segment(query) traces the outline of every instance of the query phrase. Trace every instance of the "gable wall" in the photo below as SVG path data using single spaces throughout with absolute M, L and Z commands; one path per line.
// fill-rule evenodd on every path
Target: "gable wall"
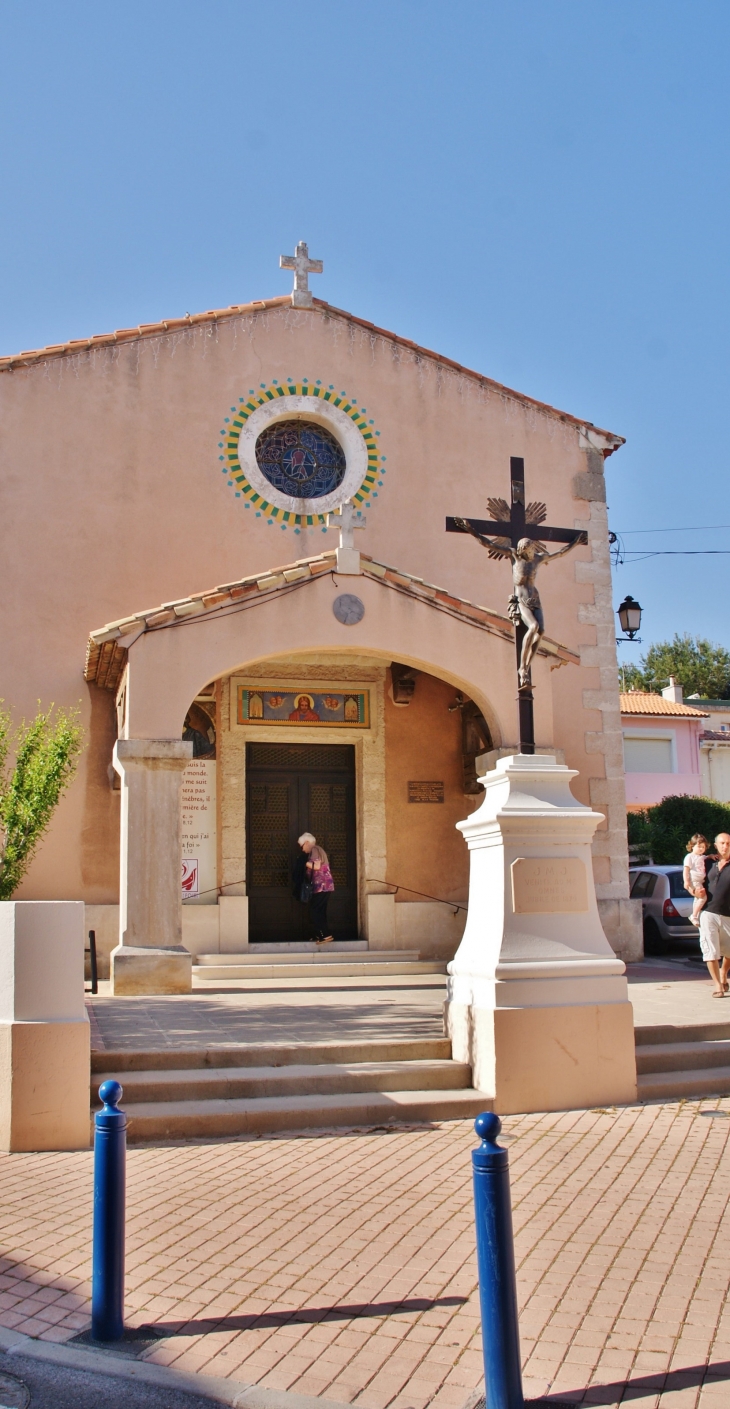
M 545 498 L 550 523 L 593 525 L 600 561 L 585 547 L 543 571 L 540 584 L 550 634 L 583 654 L 584 665 L 553 672 L 557 745 L 581 772 L 575 793 L 615 812 L 610 844 L 598 833 L 596 869 L 600 895 L 627 894 L 621 850 L 621 776 L 614 736 L 613 616 L 610 598 L 600 456 L 581 448 L 576 425 L 522 403 L 329 312 L 277 309 L 54 361 L 0 376 L 3 493 L 2 550 L 13 586 L 0 625 L 5 697 L 20 712 L 30 713 L 37 699 L 78 702 L 95 733 L 79 775 L 28 878 L 24 894 L 114 899 L 107 839 L 116 832 L 116 802 L 104 780 L 111 718 L 80 677 L 89 630 L 139 609 L 310 554 L 336 541 L 334 533 L 282 531 L 245 510 L 219 470 L 219 429 L 232 404 L 262 381 L 306 376 L 351 394 L 375 421 L 388 470 L 357 543 L 364 551 L 473 600 L 504 610 L 510 586 L 509 567 L 491 561 L 476 543 L 443 533 L 446 513 L 484 516 L 487 496 L 508 494 L 510 454 L 525 456 L 528 498 Z

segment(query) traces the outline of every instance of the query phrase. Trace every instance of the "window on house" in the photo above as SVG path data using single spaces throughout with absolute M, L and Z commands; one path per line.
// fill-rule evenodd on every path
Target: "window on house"
M 671 738 L 624 738 L 624 748 L 625 770 L 629 773 L 673 773 L 672 744 Z

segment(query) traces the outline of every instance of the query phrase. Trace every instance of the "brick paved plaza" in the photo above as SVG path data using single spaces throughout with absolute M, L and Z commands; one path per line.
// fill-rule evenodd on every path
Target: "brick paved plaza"
M 145 1357 L 163 1364 L 375 1409 L 461 1409 L 480 1380 L 481 1367 L 470 1183 L 471 1124 L 462 1121 L 438 1127 L 262 1140 L 132 1148 L 129 1155 L 127 1311 L 129 1323 L 153 1322 L 167 1337 Z M 722 1226 L 730 1192 L 730 1099 L 556 1115 L 511 1117 L 504 1122 L 511 1155 L 525 1388 L 529 1397 L 547 1392 L 579 1404 L 640 1405 L 644 1409 L 705 1409 L 730 1403 L 730 1326 L 724 1305 L 730 1278 L 729 1227 Z M 46 1339 L 67 1340 L 88 1326 L 92 1154 L 0 1155 L 2 1257 L 0 1324 Z

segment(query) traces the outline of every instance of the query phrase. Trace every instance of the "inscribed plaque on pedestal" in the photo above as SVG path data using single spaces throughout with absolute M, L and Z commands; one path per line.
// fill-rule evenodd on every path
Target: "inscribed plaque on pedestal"
M 562 913 L 574 913 L 588 911 L 588 889 L 585 865 L 581 859 L 576 857 L 558 858 L 520 858 L 513 861 L 511 867 L 513 912 L 517 914 Z

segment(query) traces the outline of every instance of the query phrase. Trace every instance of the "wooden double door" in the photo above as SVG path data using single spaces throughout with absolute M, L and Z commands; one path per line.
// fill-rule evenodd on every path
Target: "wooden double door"
M 247 889 L 249 900 L 249 939 L 251 943 L 304 941 L 312 937 L 308 909 L 292 893 L 293 867 L 300 852 L 296 839 L 305 831 L 311 832 L 327 853 L 335 886 L 328 908 L 328 925 L 336 940 L 357 939 L 357 895 L 354 745 L 247 744 Z

